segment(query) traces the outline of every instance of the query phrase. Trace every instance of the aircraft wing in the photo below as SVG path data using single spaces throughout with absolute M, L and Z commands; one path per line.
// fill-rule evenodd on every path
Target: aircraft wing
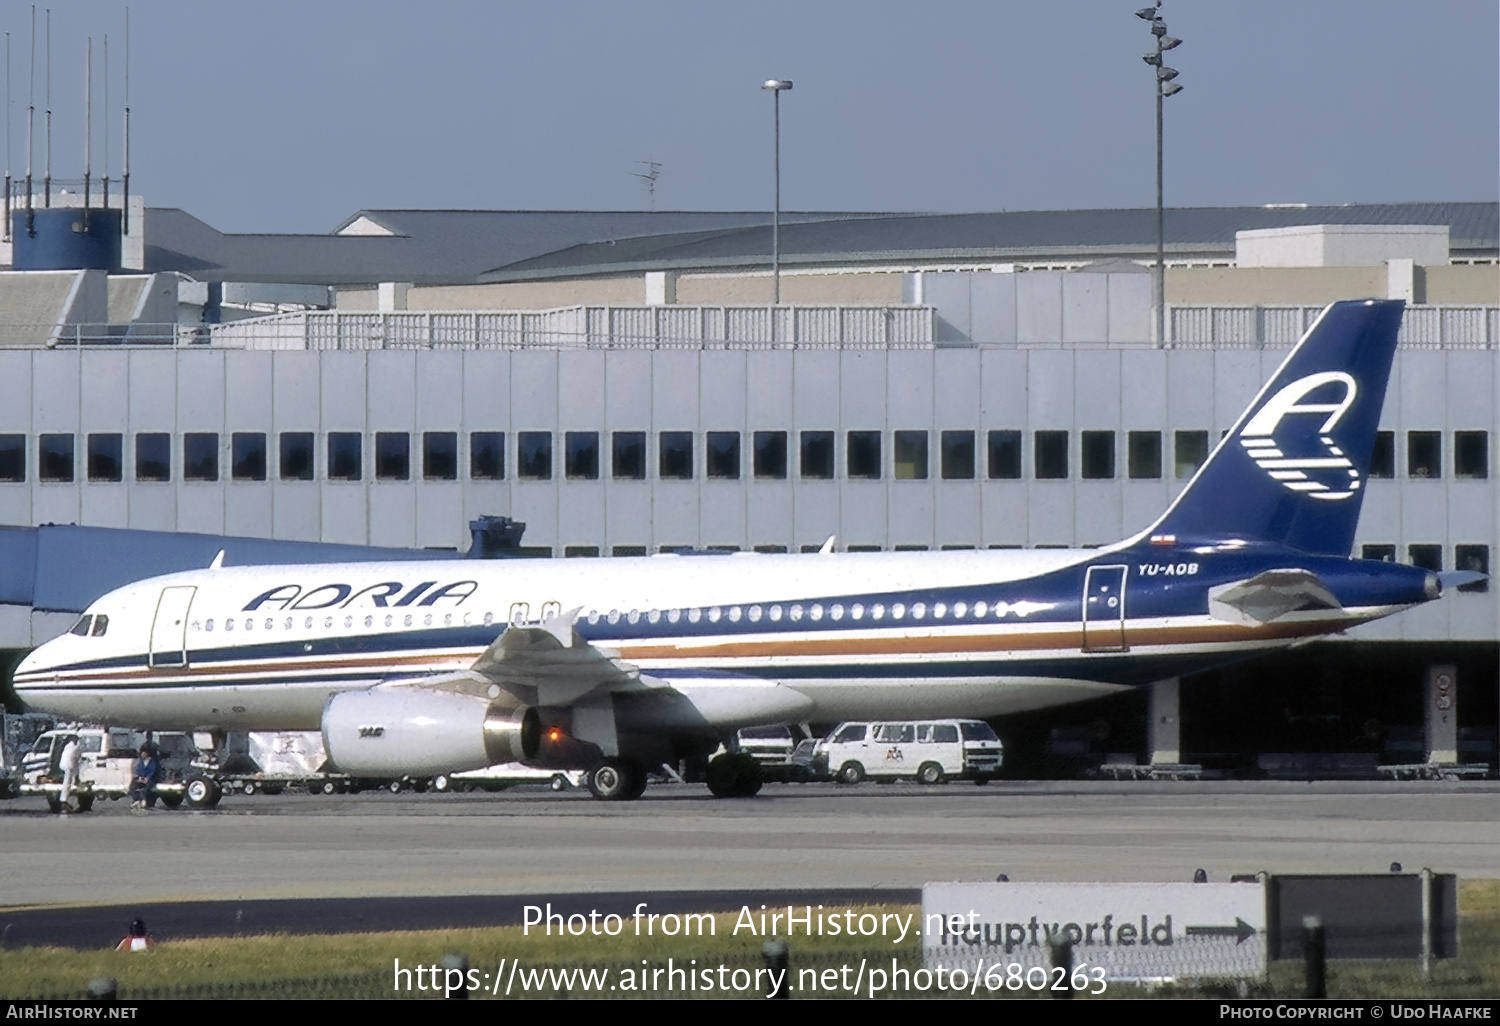
M 617 690 L 627 686 L 640 686 L 637 668 L 618 659 L 614 653 L 589 645 L 574 631 L 577 609 L 531 627 L 511 626 L 505 629 L 468 669 L 445 674 L 386 681 L 384 688 L 413 687 L 493 699 L 499 696 L 496 687 L 512 695 L 519 702 L 526 705 L 567 706 L 592 693 Z
M 1293 611 L 1309 607 L 1339 609 L 1341 604 L 1316 575 L 1302 569 L 1275 569 L 1263 572 L 1249 579 L 1215 587 L 1209 590 L 1209 613 L 1215 618 L 1248 626 L 1260 625 L 1274 621 Z

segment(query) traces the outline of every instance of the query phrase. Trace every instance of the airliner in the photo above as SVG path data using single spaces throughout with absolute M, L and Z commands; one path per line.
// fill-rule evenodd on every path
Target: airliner
M 319 730 L 337 768 L 359 776 L 431 775 L 513 761 L 584 769 L 595 798 L 627 801 L 644 793 L 648 767 L 707 755 L 742 726 L 843 719 L 989 717 L 1103 696 L 1297 644 L 1435 600 L 1445 589 L 1478 577 L 1349 558 L 1403 309 L 1401 301 L 1335 302 L 1321 315 L 1164 514 L 1137 536 L 1099 549 L 861 553 L 666 555 L 637 558 L 247 566 L 214 565 L 139 582 L 99 598 L 68 633 L 37 648 L 16 670 L 14 688 L 31 708 L 71 718 L 154 729 Z M 727 753 L 707 765 L 709 789 L 720 797 L 749 796 L 761 786 L 753 759 Z

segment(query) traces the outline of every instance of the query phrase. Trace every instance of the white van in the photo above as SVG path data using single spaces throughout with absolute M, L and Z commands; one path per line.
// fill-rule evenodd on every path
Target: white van
M 844 784 L 855 784 L 867 778 L 895 779 L 908 778 L 930 785 L 949 779 L 965 779 L 984 784 L 998 774 L 1003 758 L 1003 744 L 987 723 L 977 720 L 933 720 L 917 721 L 844 722 L 813 747 L 810 761 L 815 770 Z

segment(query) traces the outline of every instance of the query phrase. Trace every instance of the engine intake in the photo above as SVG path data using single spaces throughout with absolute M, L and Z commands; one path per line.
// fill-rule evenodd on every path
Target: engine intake
M 452 692 L 427 691 L 416 688 L 393 688 L 338 694 L 324 708 L 322 727 L 325 748 L 334 766 L 343 773 L 383 777 L 457 772 L 534 758 L 539 750 L 540 727 L 536 709 Z

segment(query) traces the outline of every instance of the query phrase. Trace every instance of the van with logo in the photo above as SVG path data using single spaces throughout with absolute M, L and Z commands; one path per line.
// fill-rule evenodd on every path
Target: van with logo
M 867 779 L 912 779 L 927 785 L 960 778 L 982 784 L 998 775 L 1003 759 L 1003 744 L 989 725 L 981 720 L 946 720 L 843 722 L 821 741 L 802 743 L 794 754 L 793 763 L 809 766 L 818 776 L 853 785 Z

